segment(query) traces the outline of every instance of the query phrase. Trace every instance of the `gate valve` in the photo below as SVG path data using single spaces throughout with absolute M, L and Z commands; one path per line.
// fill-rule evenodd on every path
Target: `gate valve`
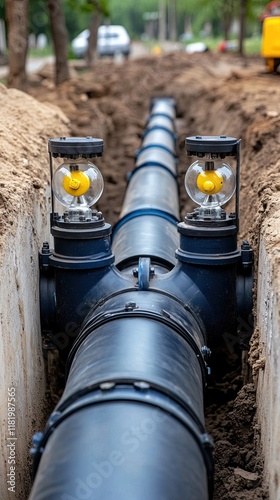
M 226 212 L 222 207 L 231 199 L 235 192 L 236 188 L 236 176 L 232 167 L 224 161 L 226 156 L 236 156 L 238 143 L 236 139 L 225 136 L 197 136 L 186 138 L 186 148 L 189 156 L 197 156 L 198 159 L 188 168 L 185 178 L 185 187 L 188 195 L 199 207 L 192 213 L 190 218 L 197 218 L 203 220 L 220 220 L 226 218 Z
M 103 140 L 89 137 L 83 138 L 68 138 L 62 137 L 58 139 L 50 139 L 49 144 L 52 185 L 52 194 L 63 206 L 67 207 L 67 212 L 64 213 L 64 220 L 67 222 L 92 221 L 92 211 L 90 207 L 94 205 L 99 199 L 102 194 L 104 186 L 103 178 L 99 169 L 90 159 L 95 156 L 101 156 L 103 151 Z M 54 174 L 52 171 L 52 158 L 63 158 L 64 162 L 55 169 Z

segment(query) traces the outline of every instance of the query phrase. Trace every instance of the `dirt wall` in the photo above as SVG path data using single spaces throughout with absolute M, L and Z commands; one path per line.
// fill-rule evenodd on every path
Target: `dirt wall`
M 257 308 L 258 314 L 258 337 L 253 345 L 251 353 L 254 377 L 258 386 L 257 397 L 258 415 L 261 428 L 261 440 L 265 461 L 265 479 L 269 485 L 270 499 L 280 499 L 280 368 L 280 311 L 279 294 L 280 274 L 279 270 L 280 256 L 280 204 L 279 196 L 275 200 L 275 208 L 272 215 L 265 220 L 262 227 L 260 240 L 259 257 L 258 290 Z
M 49 192 L 47 142 L 49 137 L 67 133 L 67 120 L 60 110 L 39 104 L 36 100 L 16 90 L 7 90 L 4 86 L 0 86 L 0 228 L 0 301 L 1 305 L 0 320 L 0 447 L 1 451 L 0 470 L 0 495 L 3 500 L 14 498 L 22 500 L 27 497 L 30 486 L 29 450 L 33 433 L 44 425 L 47 404 L 44 361 L 42 354 L 39 317 L 38 262 L 38 254 L 39 246 L 48 235 Z

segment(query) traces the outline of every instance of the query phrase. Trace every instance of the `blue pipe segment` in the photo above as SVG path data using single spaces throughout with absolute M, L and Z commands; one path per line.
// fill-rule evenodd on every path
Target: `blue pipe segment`
M 174 101 L 168 98 L 155 100 L 152 110 L 152 128 L 149 127 L 150 119 L 144 135 L 142 146 L 137 157 L 135 167 L 128 184 L 119 221 L 113 230 L 112 247 L 118 268 L 123 269 L 138 262 L 139 257 L 151 257 L 152 263 L 159 262 L 169 271 L 176 264 L 175 251 L 178 246 L 178 235 L 173 223 L 179 222 L 179 204 L 177 176 L 176 143 L 176 138 L 173 132 L 175 127 L 174 123 L 175 115 Z M 162 115 L 155 115 L 163 112 L 168 114 L 169 130 L 162 128 L 163 119 Z

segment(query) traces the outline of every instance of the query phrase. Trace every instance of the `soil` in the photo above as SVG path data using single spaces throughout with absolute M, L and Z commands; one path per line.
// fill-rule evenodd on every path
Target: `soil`
M 72 70 L 72 79 L 55 90 L 52 81 L 53 67 L 46 67 L 30 80 L 30 93 L 43 103 L 59 106 L 68 118 L 71 135 L 82 136 L 89 135 L 105 138 L 105 156 L 97 162 L 102 171 L 105 182 L 105 191 L 98 208 L 102 211 L 107 221 L 113 224 L 118 220 L 125 189 L 127 173 L 134 168 L 135 151 L 140 145 L 151 98 L 160 95 L 171 95 L 176 98 L 178 115 L 177 124 L 179 164 L 180 168 L 179 182 L 181 189 L 181 212 L 183 217 L 191 206 L 183 188 L 183 179 L 187 166 L 184 145 L 186 135 L 207 135 L 224 134 L 242 139 L 242 155 L 240 208 L 241 222 L 240 237 L 248 239 L 254 248 L 256 269 L 259 235 L 264 218 L 272 215 L 279 198 L 280 182 L 280 75 L 265 74 L 264 63 L 258 59 L 244 60 L 234 55 L 199 54 L 191 56 L 179 52 L 157 57 L 151 56 L 119 64 L 108 61 L 98 61 L 92 71 L 88 71 L 80 65 Z M 233 350 L 224 343 L 221 347 L 223 354 L 218 357 L 220 369 L 215 372 L 210 380 L 206 401 L 206 428 L 215 438 L 215 456 L 216 466 L 214 498 L 254 500 L 269 498 L 263 480 L 263 469 L 259 439 L 259 431 L 255 415 L 255 385 L 259 370 L 264 367 L 258 343 L 258 330 L 253 335 L 250 359 L 253 375 L 243 382 L 241 356 L 235 345 Z M 42 166 L 38 164 L 38 169 L 32 169 L 32 179 L 36 184 L 41 182 Z M 271 245 L 273 240 L 277 228 L 271 227 Z M 17 184 L 15 175 L 15 189 L 21 189 Z M 54 126 L 53 135 L 57 132 Z
M 1 160 L 0 179 L 0 249 L 5 238 L 9 235 L 21 212 L 23 199 L 26 211 L 31 207 L 34 191 L 41 191 L 43 197 L 45 186 L 49 181 L 47 142 L 50 133 L 63 134 L 67 133 L 68 118 L 64 115 L 59 107 L 43 105 L 28 95 L 14 89 L 8 89 L 0 83 L 0 156 Z
M 14 89 L 8 89 L 0 83 L 0 156 L 1 160 L 0 173 L 0 263 L 1 275 L 0 298 L 1 305 L 0 320 L 0 378 L 1 382 L 0 399 L 0 497 L 4 499 L 12 498 L 25 499 L 30 487 L 30 466 L 28 462 L 30 438 L 38 427 L 43 428 L 46 418 L 46 404 L 44 400 L 44 370 L 41 356 L 41 340 L 38 336 L 39 315 L 32 305 L 37 296 L 38 270 L 38 246 L 40 238 L 42 220 L 47 225 L 48 216 L 41 216 L 46 210 L 46 189 L 49 183 L 49 175 L 47 141 L 51 134 L 63 135 L 69 133 L 67 125 L 68 119 L 58 107 L 43 105 L 30 96 Z M 8 426 L 7 411 L 8 387 L 12 387 L 15 382 L 17 415 L 15 421 L 17 439 L 16 456 L 17 482 L 16 493 L 8 491 L 7 476 L 11 463 L 7 449 Z

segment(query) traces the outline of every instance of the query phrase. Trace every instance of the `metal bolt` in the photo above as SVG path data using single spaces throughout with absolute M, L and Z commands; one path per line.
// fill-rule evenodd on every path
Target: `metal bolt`
M 139 390 L 144 391 L 148 390 L 150 388 L 150 384 L 144 381 L 136 381 L 138 382 L 134 382 L 134 384 L 133 384 L 135 388 Z
M 132 302 L 127 302 L 125 305 L 125 311 L 131 311 L 135 309 L 136 307 L 136 303 L 131 301 Z
M 34 447 L 37 447 L 41 441 L 43 436 L 43 433 L 42 432 L 38 432 L 34 434 L 32 438 L 32 443 Z
M 214 442 L 212 436 L 206 433 L 205 433 L 201 435 L 200 439 L 203 446 L 209 448 L 213 449 L 214 447 Z
M 114 382 L 104 382 L 99 385 L 99 388 L 103 391 L 105 391 L 113 389 L 116 385 Z
M 45 255 L 50 253 L 50 247 L 47 241 L 44 241 L 43 243 L 42 250 L 42 254 L 44 254 Z
M 47 427 L 51 427 L 59 418 L 61 414 L 60 412 L 53 412 L 50 417 L 47 425 L 49 426 Z
M 211 355 L 211 351 L 210 348 L 209 348 L 206 346 L 202 346 L 201 351 L 202 354 L 204 358 L 208 359 Z
M 241 249 L 246 249 L 246 250 L 250 249 L 250 246 L 247 240 L 243 240 L 241 247 Z
M 45 241 L 46 242 L 43 242 L 42 250 L 42 254 L 48 254 L 49 252 L 49 243 Z

